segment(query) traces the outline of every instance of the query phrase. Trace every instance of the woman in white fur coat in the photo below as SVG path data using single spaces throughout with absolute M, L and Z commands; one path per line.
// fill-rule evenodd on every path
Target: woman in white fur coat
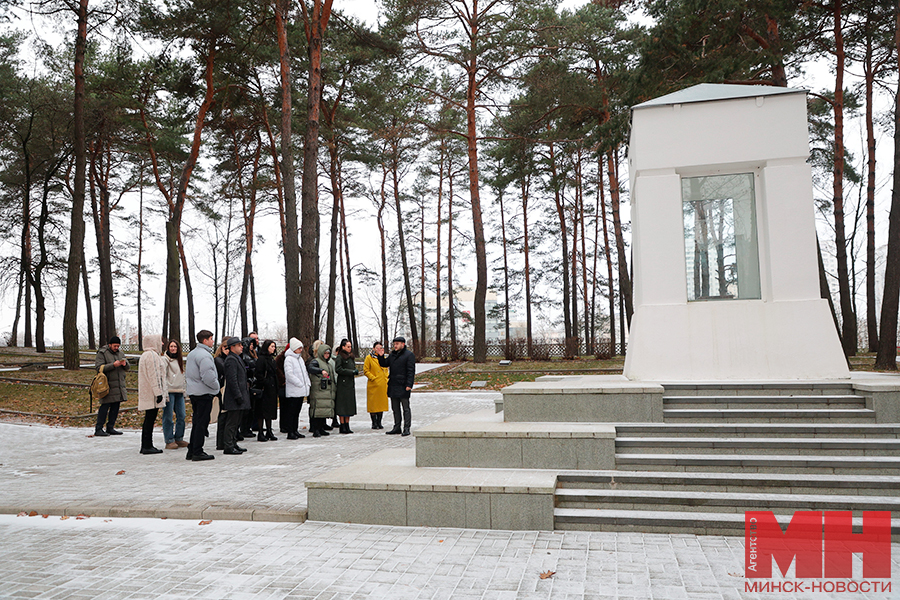
M 160 408 L 164 407 L 168 398 L 166 383 L 166 361 L 161 355 L 161 336 L 145 336 L 143 342 L 145 350 L 141 356 L 138 366 L 138 410 L 145 411 L 142 429 L 141 454 L 162 454 L 162 450 L 153 446 L 152 437 L 154 427 Z

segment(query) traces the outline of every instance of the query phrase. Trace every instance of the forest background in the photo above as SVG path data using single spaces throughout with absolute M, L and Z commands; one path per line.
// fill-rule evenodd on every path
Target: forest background
M 787 86 L 807 89 L 823 297 L 831 299 L 845 354 L 879 350 L 879 366 L 895 368 L 900 257 L 900 194 L 896 130 L 900 3 L 887 1 L 675 0 L 616 1 L 386 0 L 374 5 L 329 0 L 257 2 L 238 0 L 43 0 L 29 4 L 0 0 L 0 271 L 3 278 L 0 328 L 9 345 L 45 347 L 62 342 L 67 366 L 76 366 L 79 345 L 94 347 L 115 333 L 137 344 L 145 331 L 190 341 L 197 330 L 309 340 L 349 337 L 358 349 L 403 333 L 420 355 L 486 360 L 490 337 L 500 337 L 500 355 L 539 357 L 546 341 L 558 341 L 566 356 L 620 352 L 632 314 L 626 152 L 631 105 L 701 82 Z

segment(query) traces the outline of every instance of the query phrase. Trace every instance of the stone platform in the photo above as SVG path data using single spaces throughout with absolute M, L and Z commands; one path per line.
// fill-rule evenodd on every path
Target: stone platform
M 309 520 L 404 526 L 423 526 L 518 530 L 553 530 L 553 512 L 556 472 L 522 469 L 421 468 L 416 466 L 415 450 L 383 450 L 363 459 L 307 481 Z
M 855 510 L 900 511 L 900 377 L 864 373 L 845 380 L 805 381 L 640 383 L 615 376 L 549 377 L 503 389 L 502 412 L 483 411 L 451 416 L 415 431 L 416 451 L 377 454 L 308 482 L 310 519 L 382 524 L 435 525 L 513 529 L 576 529 L 649 532 L 722 533 L 740 535 L 744 510 L 772 510 L 780 521 L 788 522 L 794 510 Z M 893 536 L 900 541 L 900 520 L 893 521 Z

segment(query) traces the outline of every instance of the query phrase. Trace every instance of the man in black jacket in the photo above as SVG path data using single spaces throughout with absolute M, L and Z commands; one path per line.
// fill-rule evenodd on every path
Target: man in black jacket
M 412 351 L 406 348 L 405 337 L 396 337 L 393 341 L 393 350 L 389 356 L 378 356 L 380 366 L 389 368 L 388 389 L 393 415 L 394 427 L 385 434 L 401 434 L 401 422 L 405 424 L 402 429 L 402 436 L 410 435 L 411 420 L 410 395 L 415 380 L 415 357 Z M 401 419 L 401 406 L 402 408 L 402 422 Z

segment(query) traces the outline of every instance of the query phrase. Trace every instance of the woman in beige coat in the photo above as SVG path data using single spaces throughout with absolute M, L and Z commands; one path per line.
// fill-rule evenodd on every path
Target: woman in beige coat
M 141 454 L 157 454 L 163 451 L 153 446 L 152 439 L 154 425 L 160 408 L 165 406 L 167 399 L 166 377 L 167 363 L 160 354 L 161 340 L 159 336 L 146 336 L 143 341 L 145 350 L 141 356 L 138 366 L 138 409 L 145 412 L 142 428 Z

